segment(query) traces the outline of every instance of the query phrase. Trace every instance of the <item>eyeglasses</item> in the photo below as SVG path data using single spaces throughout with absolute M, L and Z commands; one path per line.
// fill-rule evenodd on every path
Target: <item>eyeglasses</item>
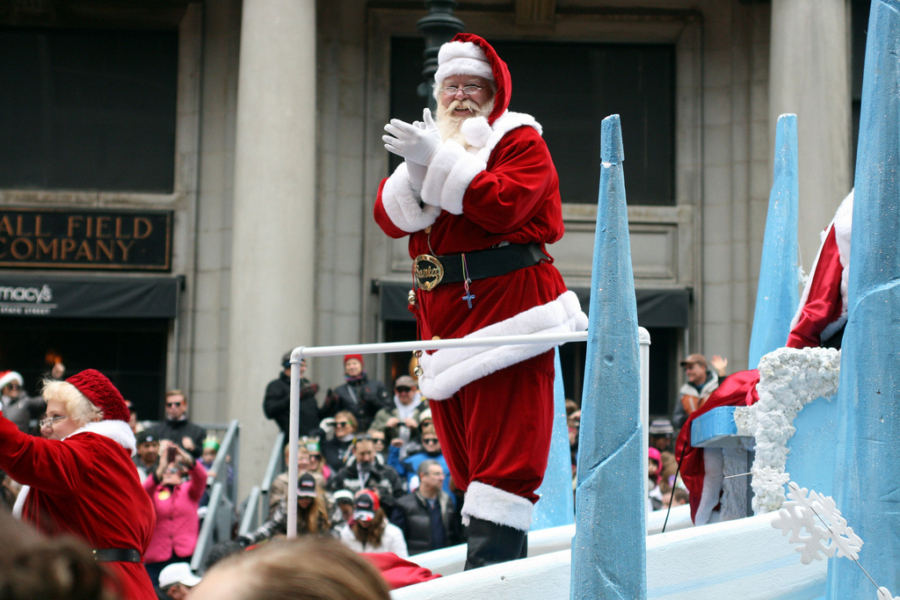
M 436 438 L 425 438 L 422 440 L 424 444 L 438 443 L 438 439 Z
M 17 383 L 8 383 L 6 387 L 12 390 L 16 390 L 21 389 L 19 384 Z
M 394 389 L 399 393 L 407 393 L 411 391 L 411 388 L 406 386 L 399 386 Z
M 315 460 L 317 461 L 322 459 L 321 455 L 317 454 L 310 454 L 309 457 L 310 460 Z
M 349 425 L 349 422 L 343 421 L 339 422 L 335 422 L 335 426 L 338 427 L 344 427 Z
M 61 420 L 68 418 L 68 415 L 62 416 L 56 416 L 43 419 L 39 421 L 40 428 L 48 427 L 52 427 L 53 424 Z
M 180 474 L 182 470 L 172 467 L 174 468 L 168 468 L 166 469 L 166 473 L 171 474 Z
M 176 407 L 181 405 L 183 403 L 180 401 L 176 402 L 167 402 L 166 405 L 168 407 Z
M 373 443 L 376 444 L 383 444 L 385 443 L 385 439 L 383 438 L 372 438 Z
M 454 86 L 450 86 L 442 88 L 443 95 L 448 96 L 455 96 L 462 89 L 464 96 L 470 96 L 474 94 L 483 89 L 483 86 L 473 85 L 468 85 L 461 88 Z

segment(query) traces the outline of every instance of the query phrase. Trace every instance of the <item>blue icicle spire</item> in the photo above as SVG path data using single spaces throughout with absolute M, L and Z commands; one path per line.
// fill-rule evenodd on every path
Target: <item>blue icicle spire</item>
M 557 347 L 555 358 L 554 412 L 552 436 L 547 468 L 542 484 L 536 492 L 540 499 L 535 506 L 530 531 L 574 524 L 574 502 L 572 490 L 571 460 L 565 404 L 565 394 L 562 378 L 559 351 Z
M 646 540 L 644 482 L 646 468 L 640 407 L 640 366 L 639 339 L 622 162 L 624 158 L 619 116 L 614 114 L 602 122 L 602 164 L 594 252 L 585 379 L 579 447 L 576 523 L 576 535 L 573 539 L 570 596 L 573 600 L 619 599 L 646 600 Z
M 757 367 L 762 356 L 785 345 L 790 331 L 790 324 L 799 304 L 797 233 L 799 200 L 797 118 L 795 114 L 785 114 L 780 116 L 777 123 L 773 186 L 770 194 L 754 318 L 749 353 L 748 368 L 753 369 Z
M 843 338 L 838 408 L 839 440 L 835 470 L 835 501 L 852 529 L 865 541 L 858 560 L 877 583 L 897 594 L 900 588 L 900 487 L 896 473 L 900 452 L 900 310 L 900 148 L 900 0 L 873 0 L 868 28 L 856 172 L 849 271 L 848 321 Z M 841 557 L 829 561 L 826 591 L 827 600 L 876 597 L 874 587 L 856 563 Z

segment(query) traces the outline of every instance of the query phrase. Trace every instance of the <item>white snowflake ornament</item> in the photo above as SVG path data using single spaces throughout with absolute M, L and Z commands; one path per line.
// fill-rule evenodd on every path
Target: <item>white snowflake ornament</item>
M 852 531 L 836 506 L 832 498 L 798 487 L 796 483 L 790 482 L 787 496 L 792 500 L 785 503 L 775 519 L 771 523 L 774 528 L 782 530 L 782 535 L 792 534 L 788 542 L 803 544 L 795 550 L 801 554 L 801 563 L 809 564 L 814 560 L 833 557 L 837 553 L 838 557 L 846 557 L 856 560 L 863 541 Z M 808 535 L 801 535 L 804 530 Z

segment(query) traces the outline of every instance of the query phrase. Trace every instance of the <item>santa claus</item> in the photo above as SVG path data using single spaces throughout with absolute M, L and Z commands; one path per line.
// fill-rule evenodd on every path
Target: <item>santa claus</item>
M 792 328 L 785 345 L 790 348 L 823 347 L 840 348 L 848 313 L 847 294 L 854 191 L 850 191 L 839 207 L 833 220 L 822 234 L 822 243 L 800 300 L 800 306 L 792 321 Z M 683 479 L 690 493 L 691 517 L 697 525 L 707 523 L 719 501 L 722 489 L 721 477 L 706 477 L 706 472 L 722 471 L 721 458 L 706 454 L 702 448 L 695 448 L 690 444 L 691 428 L 694 419 L 719 406 L 750 406 L 759 400 L 756 386 L 760 379 L 757 369 L 732 374 L 686 422 L 678 436 L 676 451 Z
M 63 381 L 50 381 L 45 386 L 42 394 L 47 403 L 46 417 L 40 422 L 43 439 L 24 434 L 9 420 L 0 414 L 0 467 L 16 481 L 25 484 L 16 506 L 23 519 L 32 523 L 45 534 L 69 533 L 85 540 L 93 549 L 97 561 L 106 563 L 116 580 L 112 585 L 122 598 L 151 600 L 157 597 L 141 560 L 150 542 L 155 523 L 153 507 L 143 489 L 131 457 L 135 451 L 135 438 L 128 424 L 129 412 L 120 393 L 107 378 L 96 370 L 86 370 Z
M 544 245 L 558 241 L 564 232 L 557 174 L 538 123 L 529 115 L 509 111 L 511 80 L 507 66 L 485 40 L 472 34 L 459 34 L 439 51 L 434 91 L 438 106 L 436 122 L 427 109 L 422 123 L 409 124 L 396 119 L 386 126 L 385 147 L 406 160 L 380 185 L 374 217 L 386 234 L 394 238 L 408 237 L 414 280 L 409 306 L 416 315 L 420 339 L 469 338 L 498 335 L 582 331 L 588 326 L 575 294 L 567 290 Z M 420 356 L 420 390 L 430 401 L 435 425 L 454 483 L 467 492 L 462 513 L 469 526 L 467 569 L 519 558 L 527 552 L 525 541 L 538 488 L 546 468 L 552 430 L 554 366 L 552 344 L 440 350 Z

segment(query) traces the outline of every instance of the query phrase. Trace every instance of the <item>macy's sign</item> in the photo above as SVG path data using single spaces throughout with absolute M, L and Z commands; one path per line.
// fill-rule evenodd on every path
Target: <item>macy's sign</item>
M 32 287 L 6 287 L 0 286 L 0 301 L 28 302 L 38 304 L 52 301 L 52 289 L 46 284 L 42 288 Z

